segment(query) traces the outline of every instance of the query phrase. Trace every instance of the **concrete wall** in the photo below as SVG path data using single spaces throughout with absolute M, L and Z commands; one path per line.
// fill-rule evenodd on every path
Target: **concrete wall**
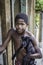
M 0 45 L 2 45 L 2 36 L 1 25 L 1 15 L 0 17 Z M 0 64 L 3 65 L 3 54 L 1 54 L 0 57 Z

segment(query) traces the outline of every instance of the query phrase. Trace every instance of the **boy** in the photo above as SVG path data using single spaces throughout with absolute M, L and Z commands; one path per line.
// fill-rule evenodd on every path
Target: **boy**
M 35 65 L 34 61 L 35 61 L 35 58 L 41 58 L 42 56 L 40 49 L 37 47 L 37 43 L 33 35 L 29 31 L 27 32 L 26 29 L 28 25 L 28 16 L 26 14 L 20 13 L 16 15 L 16 17 L 15 17 L 15 28 L 16 28 L 16 30 L 13 29 L 11 29 L 8 32 L 7 36 L 6 36 L 6 38 L 2 46 L 0 46 L 0 53 L 3 52 L 3 50 L 5 50 L 5 49 L 8 46 L 8 43 L 10 40 L 13 39 L 14 43 L 15 54 L 18 49 L 21 46 L 21 44 L 23 44 L 23 47 L 20 49 L 19 53 L 16 55 L 16 61 L 15 61 L 15 65 Z M 29 41 L 29 39 L 32 39 Z M 30 53 L 31 51 L 32 53 Z M 32 41 L 30 42 L 30 41 Z M 29 61 L 27 62 L 27 61 Z M 33 51 L 33 52 L 32 51 Z M 26 63 L 25 62 L 26 62 Z

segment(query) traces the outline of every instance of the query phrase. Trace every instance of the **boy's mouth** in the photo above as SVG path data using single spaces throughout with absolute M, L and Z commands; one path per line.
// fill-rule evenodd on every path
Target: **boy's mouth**
M 21 29 L 17 29 L 18 34 L 19 33 L 22 33 L 24 31 Z
M 22 32 L 22 30 L 20 29 L 16 30 L 19 32 Z

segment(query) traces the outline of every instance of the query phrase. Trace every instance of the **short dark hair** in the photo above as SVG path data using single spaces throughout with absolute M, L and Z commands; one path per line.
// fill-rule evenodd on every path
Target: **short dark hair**
M 20 13 L 16 15 L 15 20 L 15 25 L 18 19 L 24 19 L 24 21 L 27 25 L 28 23 L 28 16 L 27 15 L 23 13 Z

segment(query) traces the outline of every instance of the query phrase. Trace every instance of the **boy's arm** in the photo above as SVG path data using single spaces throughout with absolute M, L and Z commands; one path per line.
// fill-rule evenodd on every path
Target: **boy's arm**
M 0 54 L 3 52 L 8 45 L 8 43 L 11 39 L 11 30 L 9 30 L 5 40 L 3 44 L 1 45 L 0 46 Z
M 32 38 L 32 42 L 34 47 L 36 51 L 36 53 L 34 54 L 32 54 L 28 57 L 33 58 L 35 58 L 33 59 L 38 58 L 42 58 L 41 50 L 38 48 L 37 43 L 37 42 L 34 36 L 30 37 Z

